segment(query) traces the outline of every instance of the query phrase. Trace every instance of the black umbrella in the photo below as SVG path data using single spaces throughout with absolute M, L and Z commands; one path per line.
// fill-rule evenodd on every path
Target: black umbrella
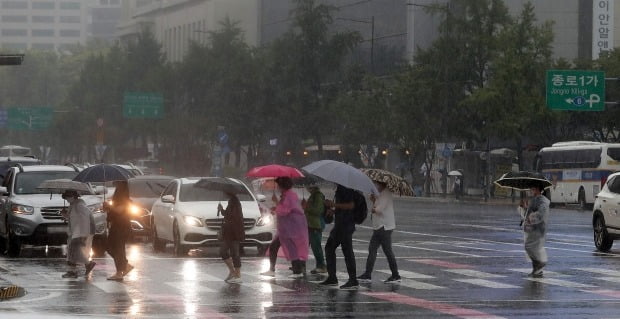
M 91 183 L 100 182 L 102 183 L 114 181 L 125 181 L 129 178 L 134 176 L 131 172 L 119 166 L 111 164 L 97 164 L 86 168 L 79 173 L 73 180 L 85 183 Z
M 220 191 L 225 193 L 238 194 L 246 194 L 247 191 L 244 185 L 236 181 L 232 180 L 228 178 L 220 177 L 212 177 L 208 178 L 203 178 L 198 181 L 193 187 L 199 187 L 215 191 Z
M 543 174 L 536 172 L 520 171 L 518 172 L 510 172 L 505 174 L 499 179 L 494 182 L 497 185 L 501 187 L 510 188 L 523 191 L 525 190 L 529 190 L 530 188 L 539 186 L 543 189 L 545 189 L 552 186 L 552 183 L 548 180 L 547 180 Z

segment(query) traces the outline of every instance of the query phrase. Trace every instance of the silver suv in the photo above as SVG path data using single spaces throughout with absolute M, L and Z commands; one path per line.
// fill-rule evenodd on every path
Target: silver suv
M 60 212 L 62 208 L 68 205 L 59 194 L 52 194 L 36 189 L 42 181 L 54 179 L 72 179 L 78 174 L 78 170 L 74 167 L 58 165 L 41 165 L 23 166 L 18 164 L 7 171 L 0 189 L 0 250 L 11 256 L 19 256 L 22 244 L 41 245 L 59 245 L 67 243 L 67 224 L 62 218 Z M 82 197 L 94 214 L 97 234 L 93 241 L 93 250 L 96 255 L 102 255 L 105 243 L 103 239 L 106 232 L 106 217 L 102 209 L 102 201 L 97 195 L 86 195 Z

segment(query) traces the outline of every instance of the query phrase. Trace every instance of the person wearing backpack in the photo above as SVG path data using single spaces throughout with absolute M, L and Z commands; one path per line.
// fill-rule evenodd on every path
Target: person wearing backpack
M 384 183 L 374 181 L 379 192 L 379 196 L 371 195 L 371 199 L 373 203 L 371 219 L 372 221 L 373 232 L 368 249 L 369 254 L 367 258 L 365 272 L 357 278 L 361 282 L 370 282 L 372 273 L 376 259 L 378 248 L 381 247 L 386 257 L 392 274 L 384 283 L 389 284 L 401 282 L 401 278 L 399 274 L 396 259 L 393 252 L 391 239 L 392 233 L 395 228 L 395 222 L 393 202 L 393 197 L 391 192 Z
M 324 201 L 325 203 L 325 198 L 319 187 L 314 185 L 308 187 L 310 195 L 307 201 L 302 201 L 302 206 L 307 219 L 308 227 L 309 239 L 312 251 L 315 258 L 316 265 L 315 269 L 311 270 L 311 274 L 321 274 L 327 272 L 325 262 L 322 245 L 321 246 L 323 228 L 325 228 L 325 223 L 323 220 L 323 216 L 325 208 Z
M 341 185 L 337 185 L 334 201 L 329 200 L 325 200 L 325 205 L 331 209 L 327 214 L 334 216 L 334 226 L 330 233 L 325 246 L 326 263 L 328 275 L 327 279 L 320 283 L 320 285 L 327 286 L 338 286 L 338 281 L 336 274 L 336 250 L 338 246 L 342 247 L 349 279 L 344 285 L 340 286 L 340 289 L 357 289 L 359 285 L 356 274 L 356 266 L 352 237 L 355 230 L 355 220 L 354 215 L 355 199 L 358 194 L 355 190 L 345 187 Z

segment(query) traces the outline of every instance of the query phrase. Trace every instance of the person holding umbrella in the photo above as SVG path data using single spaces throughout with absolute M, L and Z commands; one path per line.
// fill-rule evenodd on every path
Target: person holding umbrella
M 69 222 L 68 235 L 69 235 L 67 251 L 67 262 L 69 266 L 69 270 L 61 276 L 64 278 L 77 278 L 78 276 L 76 269 L 77 264 L 84 264 L 85 268 L 85 276 L 87 278 L 97 263 L 90 260 L 89 255 L 91 248 L 92 238 L 95 233 L 95 221 L 91 211 L 83 200 L 79 198 L 80 196 L 78 192 L 74 190 L 66 190 L 62 193 L 61 197 L 69 203 L 69 208 L 65 208 L 61 211 L 62 215 Z
M 358 281 L 371 281 L 371 276 L 374 266 L 379 246 L 381 246 L 386 257 L 392 274 L 384 283 L 388 284 L 401 282 L 401 278 L 399 274 L 396 260 L 392 248 L 392 233 L 396 226 L 395 221 L 392 192 L 387 188 L 386 183 L 374 181 L 379 193 L 378 197 L 371 193 L 371 199 L 373 203 L 371 219 L 372 219 L 373 232 L 368 249 L 369 254 L 367 258 L 365 271 L 362 275 L 358 277 Z
M 124 276 L 128 274 L 134 267 L 127 261 L 125 246 L 128 239 L 131 233 L 131 226 L 130 215 L 128 208 L 131 201 L 129 195 L 128 181 L 118 181 L 114 182 L 115 190 L 110 203 L 104 201 L 104 208 L 107 212 L 107 217 L 109 225 L 108 244 L 108 252 L 114 260 L 116 270 L 115 274 L 107 278 L 109 280 L 122 281 Z
M 245 238 L 245 232 L 244 228 L 242 207 L 238 198 L 232 190 L 223 190 L 224 194 L 228 197 L 228 203 L 225 210 L 221 204 L 218 204 L 218 214 L 221 213 L 224 217 L 221 229 L 221 234 L 220 255 L 228 268 L 229 273 L 225 281 L 229 283 L 241 283 L 241 278 L 240 269 L 241 265 L 240 254 L 240 244 Z
M 527 200 L 522 200 L 520 205 L 527 209 L 524 215 L 523 224 L 523 230 L 525 234 L 525 239 L 524 244 L 526 253 L 531 260 L 533 270 L 528 276 L 538 278 L 543 276 L 543 270 L 548 260 L 546 250 L 544 246 L 546 238 L 546 228 L 548 219 L 549 207 L 549 201 L 547 197 L 542 194 L 545 187 L 542 183 L 531 186 L 530 190 L 532 195 L 528 205 Z

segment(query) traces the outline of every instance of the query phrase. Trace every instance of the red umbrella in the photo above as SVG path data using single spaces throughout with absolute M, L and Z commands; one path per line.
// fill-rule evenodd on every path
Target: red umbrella
M 246 175 L 248 177 L 286 177 L 295 178 L 304 177 L 301 171 L 293 167 L 274 164 L 269 165 L 260 166 L 250 169 Z

